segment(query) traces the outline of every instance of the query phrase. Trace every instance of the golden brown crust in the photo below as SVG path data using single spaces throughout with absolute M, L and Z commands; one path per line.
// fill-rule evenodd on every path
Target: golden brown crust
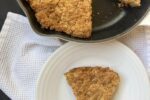
M 88 38 L 91 36 L 92 28 L 92 4 L 91 6 L 92 0 L 41 0 L 43 1 L 35 0 L 29 0 L 29 2 L 31 6 L 35 11 L 36 13 L 36 17 L 38 21 L 42 26 L 44 28 L 57 30 L 56 31 L 64 32 L 72 36 L 82 38 Z
M 70 70 L 69 72 L 65 73 L 65 75 L 69 84 L 72 88 L 75 95 L 77 99 L 78 100 L 112 100 L 113 96 L 117 89 L 119 85 L 120 80 L 119 75 L 115 72 L 109 69 L 110 68 L 94 67 L 80 67 Z
M 120 0 L 121 3 L 120 6 L 128 6 L 128 5 L 132 7 L 137 7 L 141 6 L 141 0 Z
M 42 10 L 49 9 L 54 9 L 57 4 L 59 1 L 60 0 L 28 0 L 29 3 L 32 8 L 35 12 L 38 12 Z

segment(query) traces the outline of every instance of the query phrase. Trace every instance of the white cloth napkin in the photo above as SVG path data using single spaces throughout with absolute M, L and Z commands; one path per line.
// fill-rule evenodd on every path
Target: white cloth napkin
M 55 39 L 44 37 L 39 36 L 34 33 L 31 28 L 26 18 L 20 15 L 12 13 L 8 13 L 7 17 L 1 32 L 0 35 L 0 89 L 5 93 L 13 100 L 34 100 L 35 98 L 35 87 L 37 79 L 38 76 L 42 66 L 47 59 L 58 47 L 62 45 L 62 43 L 57 39 Z M 118 40 L 120 41 L 127 45 L 133 50 L 137 53 L 142 60 L 148 70 L 150 69 L 150 27 L 146 26 L 139 26 L 129 34 Z M 150 20 L 150 17 L 148 18 L 144 21 L 149 20 Z

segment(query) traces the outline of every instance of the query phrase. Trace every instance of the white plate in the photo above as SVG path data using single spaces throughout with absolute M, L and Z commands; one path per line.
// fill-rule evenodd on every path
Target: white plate
M 109 66 L 114 70 L 119 73 L 121 80 L 121 82 L 118 90 L 114 98 L 114 100 L 150 100 L 150 85 L 147 74 L 145 70 L 143 65 L 137 56 L 128 48 L 122 44 L 116 41 L 112 41 L 110 42 L 91 44 L 85 44 L 73 43 L 71 42 L 66 44 L 57 50 L 49 59 L 45 65 L 38 81 L 36 98 L 38 99 L 36 100 L 75 100 L 75 98 L 70 87 L 68 85 L 64 76 L 64 73 L 70 69 L 74 67 L 76 67 L 88 65 L 92 66 L 96 65 Z

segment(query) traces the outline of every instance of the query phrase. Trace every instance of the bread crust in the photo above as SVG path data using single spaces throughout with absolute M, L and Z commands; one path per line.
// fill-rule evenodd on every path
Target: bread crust
M 120 0 L 120 5 L 122 6 L 126 6 L 137 7 L 141 6 L 141 0 Z
M 92 28 L 92 0 L 41 0 L 29 0 L 29 2 L 32 8 L 35 12 L 35 16 L 36 16 L 38 22 L 41 24 L 42 28 L 50 29 L 51 30 L 55 30 L 60 32 L 64 32 L 69 35 L 76 37 L 83 38 L 88 38 L 91 36 Z
M 67 81 L 72 88 L 75 96 L 76 96 L 77 100 L 112 100 L 113 96 L 115 93 L 119 85 L 120 81 L 120 79 L 118 73 L 117 73 L 112 70 L 108 68 L 103 68 L 98 66 L 96 67 L 81 67 L 75 68 L 66 73 L 65 74 Z

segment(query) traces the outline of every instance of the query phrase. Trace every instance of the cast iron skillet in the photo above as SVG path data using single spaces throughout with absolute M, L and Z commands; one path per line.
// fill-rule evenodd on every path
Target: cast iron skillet
M 34 11 L 31 8 L 27 1 L 28 0 L 17 0 L 20 6 L 28 17 L 30 24 L 32 28 L 35 32 L 36 33 L 40 35 L 52 37 L 57 37 L 66 40 L 70 41 L 85 42 L 95 42 L 113 39 L 119 37 L 123 35 L 135 27 L 145 16 L 150 9 L 150 0 L 141 0 L 142 2 L 142 6 L 137 8 L 129 8 L 131 7 L 125 8 L 119 8 L 117 4 L 117 1 L 119 0 L 93 0 L 93 30 L 92 35 L 90 39 L 83 39 L 72 37 L 63 33 L 58 32 L 44 29 L 42 29 L 40 25 L 37 21 L 34 15 Z

